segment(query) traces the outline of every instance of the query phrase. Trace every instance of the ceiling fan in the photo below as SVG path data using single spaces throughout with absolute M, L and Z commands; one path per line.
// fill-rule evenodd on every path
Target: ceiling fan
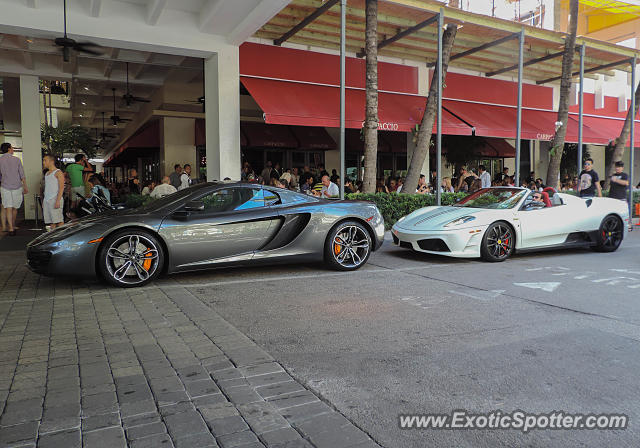
M 116 113 L 116 93 L 115 95 L 116 89 L 112 87 L 113 97 L 113 115 L 109 118 L 112 122 L 113 126 L 117 126 L 119 123 L 124 122 L 129 122 L 133 120 L 119 117 Z
M 100 48 L 100 45 L 90 42 L 77 42 L 67 36 L 67 17 L 66 0 L 63 0 L 64 12 L 64 37 L 54 39 L 55 45 L 62 47 L 63 61 L 68 63 L 70 59 L 70 51 L 72 50 L 93 55 L 100 55 L 103 53 L 91 48 Z
M 135 96 L 130 93 L 129 86 L 129 77 L 128 70 L 129 64 L 130 63 L 126 62 L 126 94 L 122 96 L 127 106 L 131 106 L 132 103 L 137 102 L 143 102 L 147 103 L 151 102 L 150 100 L 140 97 Z
M 205 110 L 205 61 L 206 60 L 202 59 L 202 75 L 203 73 L 202 87 L 203 95 L 199 97 L 195 100 L 185 100 L 185 102 L 193 103 L 202 105 L 202 110 L 204 114 Z
M 105 130 L 105 112 L 102 112 L 102 132 L 100 135 L 101 140 L 103 140 L 105 141 L 115 137 L 115 134 L 111 133 L 106 133 Z

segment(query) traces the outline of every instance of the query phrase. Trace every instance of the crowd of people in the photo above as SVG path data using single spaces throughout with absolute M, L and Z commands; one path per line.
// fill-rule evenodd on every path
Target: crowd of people
M 176 164 L 172 173 L 159 181 L 140 181 L 136 169 L 129 169 L 126 179 L 120 182 L 107 182 L 102 173 L 97 173 L 84 154 L 76 154 L 75 161 L 64 166 L 55 157 L 48 155 L 43 156 L 43 172 L 40 194 L 45 223 L 52 228 L 62 225 L 66 218 L 75 218 L 83 204 L 90 204 L 99 201 L 104 204 L 123 202 L 127 195 L 138 194 L 156 199 L 186 188 L 197 182 L 191 176 L 191 166 Z M 241 172 L 241 181 L 278 187 L 324 198 L 338 198 L 341 180 L 335 168 L 329 173 L 321 163 L 314 170 L 308 166 L 288 168 L 282 168 L 279 164 L 268 161 L 258 176 L 248 162 L 244 163 Z M 28 191 L 26 179 L 20 159 L 14 155 L 14 148 L 8 143 L 2 143 L 0 158 L 0 188 L 2 200 L 1 215 L 2 231 L 12 235 L 16 234 L 16 215 Z M 477 171 L 464 166 L 459 169 L 455 176 L 445 176 L 438 187 L 441 192 L 461 192 L 470 193 L 492 186 L 515 186 L 515 179 L 507 167 L 493 178 L 483 165 L 479 165 Z M 561 182 L 561 191 L 574 191 L 582 197 L 602 196 L 602 186 L 604 182 L 593 169 L 593 159 L 586 159 L 584 169 L 577 177 L 564 176 Z M 415 187 L 407 187 L 403 176 L 387 176 L 377 181 L 376 193 L 401 193 L 432 194 L 436 192 L 436 171 L 432 170 L 428 179 L 423 173 Z M 610 178 L 609 197 L 626 200 L 629 184 L 629 179 L 622 162 L 615 162 L 615 172 Z M 521 184 L 532 190 L 542 192 L 546 186 L 541 178 L 536 178 L 533 171 Z M 362 182 L 346 178 L 344 185 L 345 194 L 363 192 Z

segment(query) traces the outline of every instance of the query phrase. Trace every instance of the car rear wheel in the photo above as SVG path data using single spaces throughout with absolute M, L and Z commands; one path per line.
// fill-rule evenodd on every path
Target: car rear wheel
M 127 229 L 114 233 L 106 238 L 98 254 L 98 266 L 100 273 L 105 280 L 113 285 L 121 287 L 135 287 L 144 285 L 150 282 L 159 275 L 164 263 L 164 253 L 161 245 L 154 235 L 139 229 Z
M 372 243 L 368 230 L 361 224 L 354 221 L 345 221 L 340 223 L 330 231 L 325 244 L 325 261 L 331 268 L 344 271 L 355 270 L 366 264 L 371 252 Z
M 484 260 L 492 262 L 500 262 L 506 260 L 513 252 L 515 245 L 515 235 L 513 230 L 506 222 L 496 222 L 489 226 L 483 237 L 481 245 L 481 256 Z
M 623 239 L 624 231 L 623 224 L 619 217 L 612 215 L 608 215 L 603 219 L 598 232 L 596 250 L 600 252 L 613 252 L 619 247 Z

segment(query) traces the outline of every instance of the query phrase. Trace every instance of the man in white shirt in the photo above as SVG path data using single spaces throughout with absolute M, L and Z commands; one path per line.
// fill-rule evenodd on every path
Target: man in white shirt
M 491 187 L 491 178 L 490 174 L 486 171 L 484 165 L 479 165 L 480 178 L 481 182 L 481 188 L 487 188 Z
M 184 167 L 183 171 L 180 177 L 180 182 L 181 182 L 180 186 L 177 190 L 182 190 L 190 187 L 192 181 L 190 177 L 191 171 L 191 167 L 189 164 L 185 164 Z
M 178 190 L 174 186 L 170 184 L 170 180 L 169 176 L 164 176 L 162 180 L 162 184 L 155 187 L 150 194 L 150 198 L 151 197 L 155 199 L 163 197 L 176 192 Z
M 334 183 L 330 181 L 330 177 L 327 175 L 323 175 L 321 182 L 323 186 L 319 193 L 316 193 L 316 195 L 326 199 L 339 197 L 340 192 L 338 186 Z

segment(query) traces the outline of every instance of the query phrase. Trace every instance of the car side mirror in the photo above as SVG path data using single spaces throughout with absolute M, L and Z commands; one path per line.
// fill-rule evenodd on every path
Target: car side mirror
M 593 201 L 592 199 L 588 199 L 585 201 L 586 205 L 587 208 L 591 206 Z
M 203 201 L 199 200 L 192 200 L 194 201 L 190 201 L 185 204 L 184 210 L 188 212 L 194 212 L 203 211 L 205 210 L 205 206 Z

